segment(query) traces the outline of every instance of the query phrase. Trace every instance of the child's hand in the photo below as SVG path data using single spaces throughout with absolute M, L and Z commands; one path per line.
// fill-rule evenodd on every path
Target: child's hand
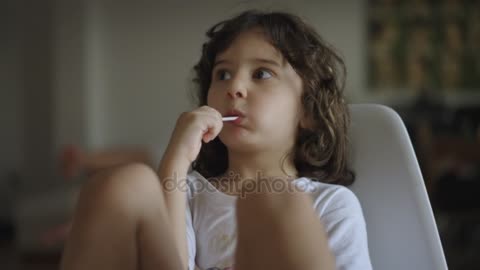
M 182 113 L 178 119 L 167 149 L 166 153 L 174 155 L 174 158 L 186 158 L 188 164 L 192 163 L 197 157 L 200 151 L 202 143 L 202 140 L 207 143 L 215 138 L 220 132 L 223 126 L 222 115 L 216 110 L 208 106 L 203 106 L 192 111 Z

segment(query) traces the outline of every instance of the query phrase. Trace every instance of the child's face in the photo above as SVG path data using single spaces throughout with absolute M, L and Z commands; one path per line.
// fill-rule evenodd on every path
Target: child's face
M 236 122 L 226 122 L 219 136 L 223 143 L 230 149 L 235 148 L 239 150 L 272 150 L 285 152 L 290 150 L 294 143 L 300 114 L 300 99 L 302 92 L 302 80 L 292 67 L 283 57 L 281 53 L 267 41 L 261 30 L 255 29 L 240 34 L 225 51 L 217 55 L 212 73 L 212 78 L 207 101 L 208 105 L 216 109 L 224 116 L 235 114 L 243 114 Z

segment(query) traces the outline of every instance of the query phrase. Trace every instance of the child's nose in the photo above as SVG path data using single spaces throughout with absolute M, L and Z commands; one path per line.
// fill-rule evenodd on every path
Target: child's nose
M 228 96 L 232 98 L 245 98 L 246 96 L 246 91 L 238 88 L 230 88 L 230 90 L 228 92 Z
M 228 92 L 228 96 L 232 98 L 244 98 L 247 96 L 246 85 L 240 79 L 236 79 L 235 81 L 234 79 L 230 85 Z

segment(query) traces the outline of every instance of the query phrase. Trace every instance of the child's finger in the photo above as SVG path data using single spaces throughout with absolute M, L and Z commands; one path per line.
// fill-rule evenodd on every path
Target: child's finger
M 223 122 L 221 116 L 221 114 L 217 111 L 213 109 L 212 108 L 209 112 L 208 123 L 207 121 L 208 127 L 208 129 L 206 133 L 207 137 L 206 136 L 207 141 L 206 142 L 213 140 L 220 132 L 223 127 Z
M 208 120 L 207 125 L 208 125 L 207 130 L 203 135 L 203 141 L 207 143 L 215 138 L 220 132 L 223 127 L 223 122 L 216 116 L 210 116 Z

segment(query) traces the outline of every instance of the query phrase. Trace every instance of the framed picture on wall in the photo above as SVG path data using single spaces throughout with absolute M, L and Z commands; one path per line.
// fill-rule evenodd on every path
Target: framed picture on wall
M 369 0 L 368 5 L 368 49 L 367 53 L 368 73 L 368 89 L 373 93 L 408 94 L 415 94 L 425 89 L 437 91 L 444 93 L 480 92 L 480 0 L 447 0 L 439 1 L 417 0 Z

